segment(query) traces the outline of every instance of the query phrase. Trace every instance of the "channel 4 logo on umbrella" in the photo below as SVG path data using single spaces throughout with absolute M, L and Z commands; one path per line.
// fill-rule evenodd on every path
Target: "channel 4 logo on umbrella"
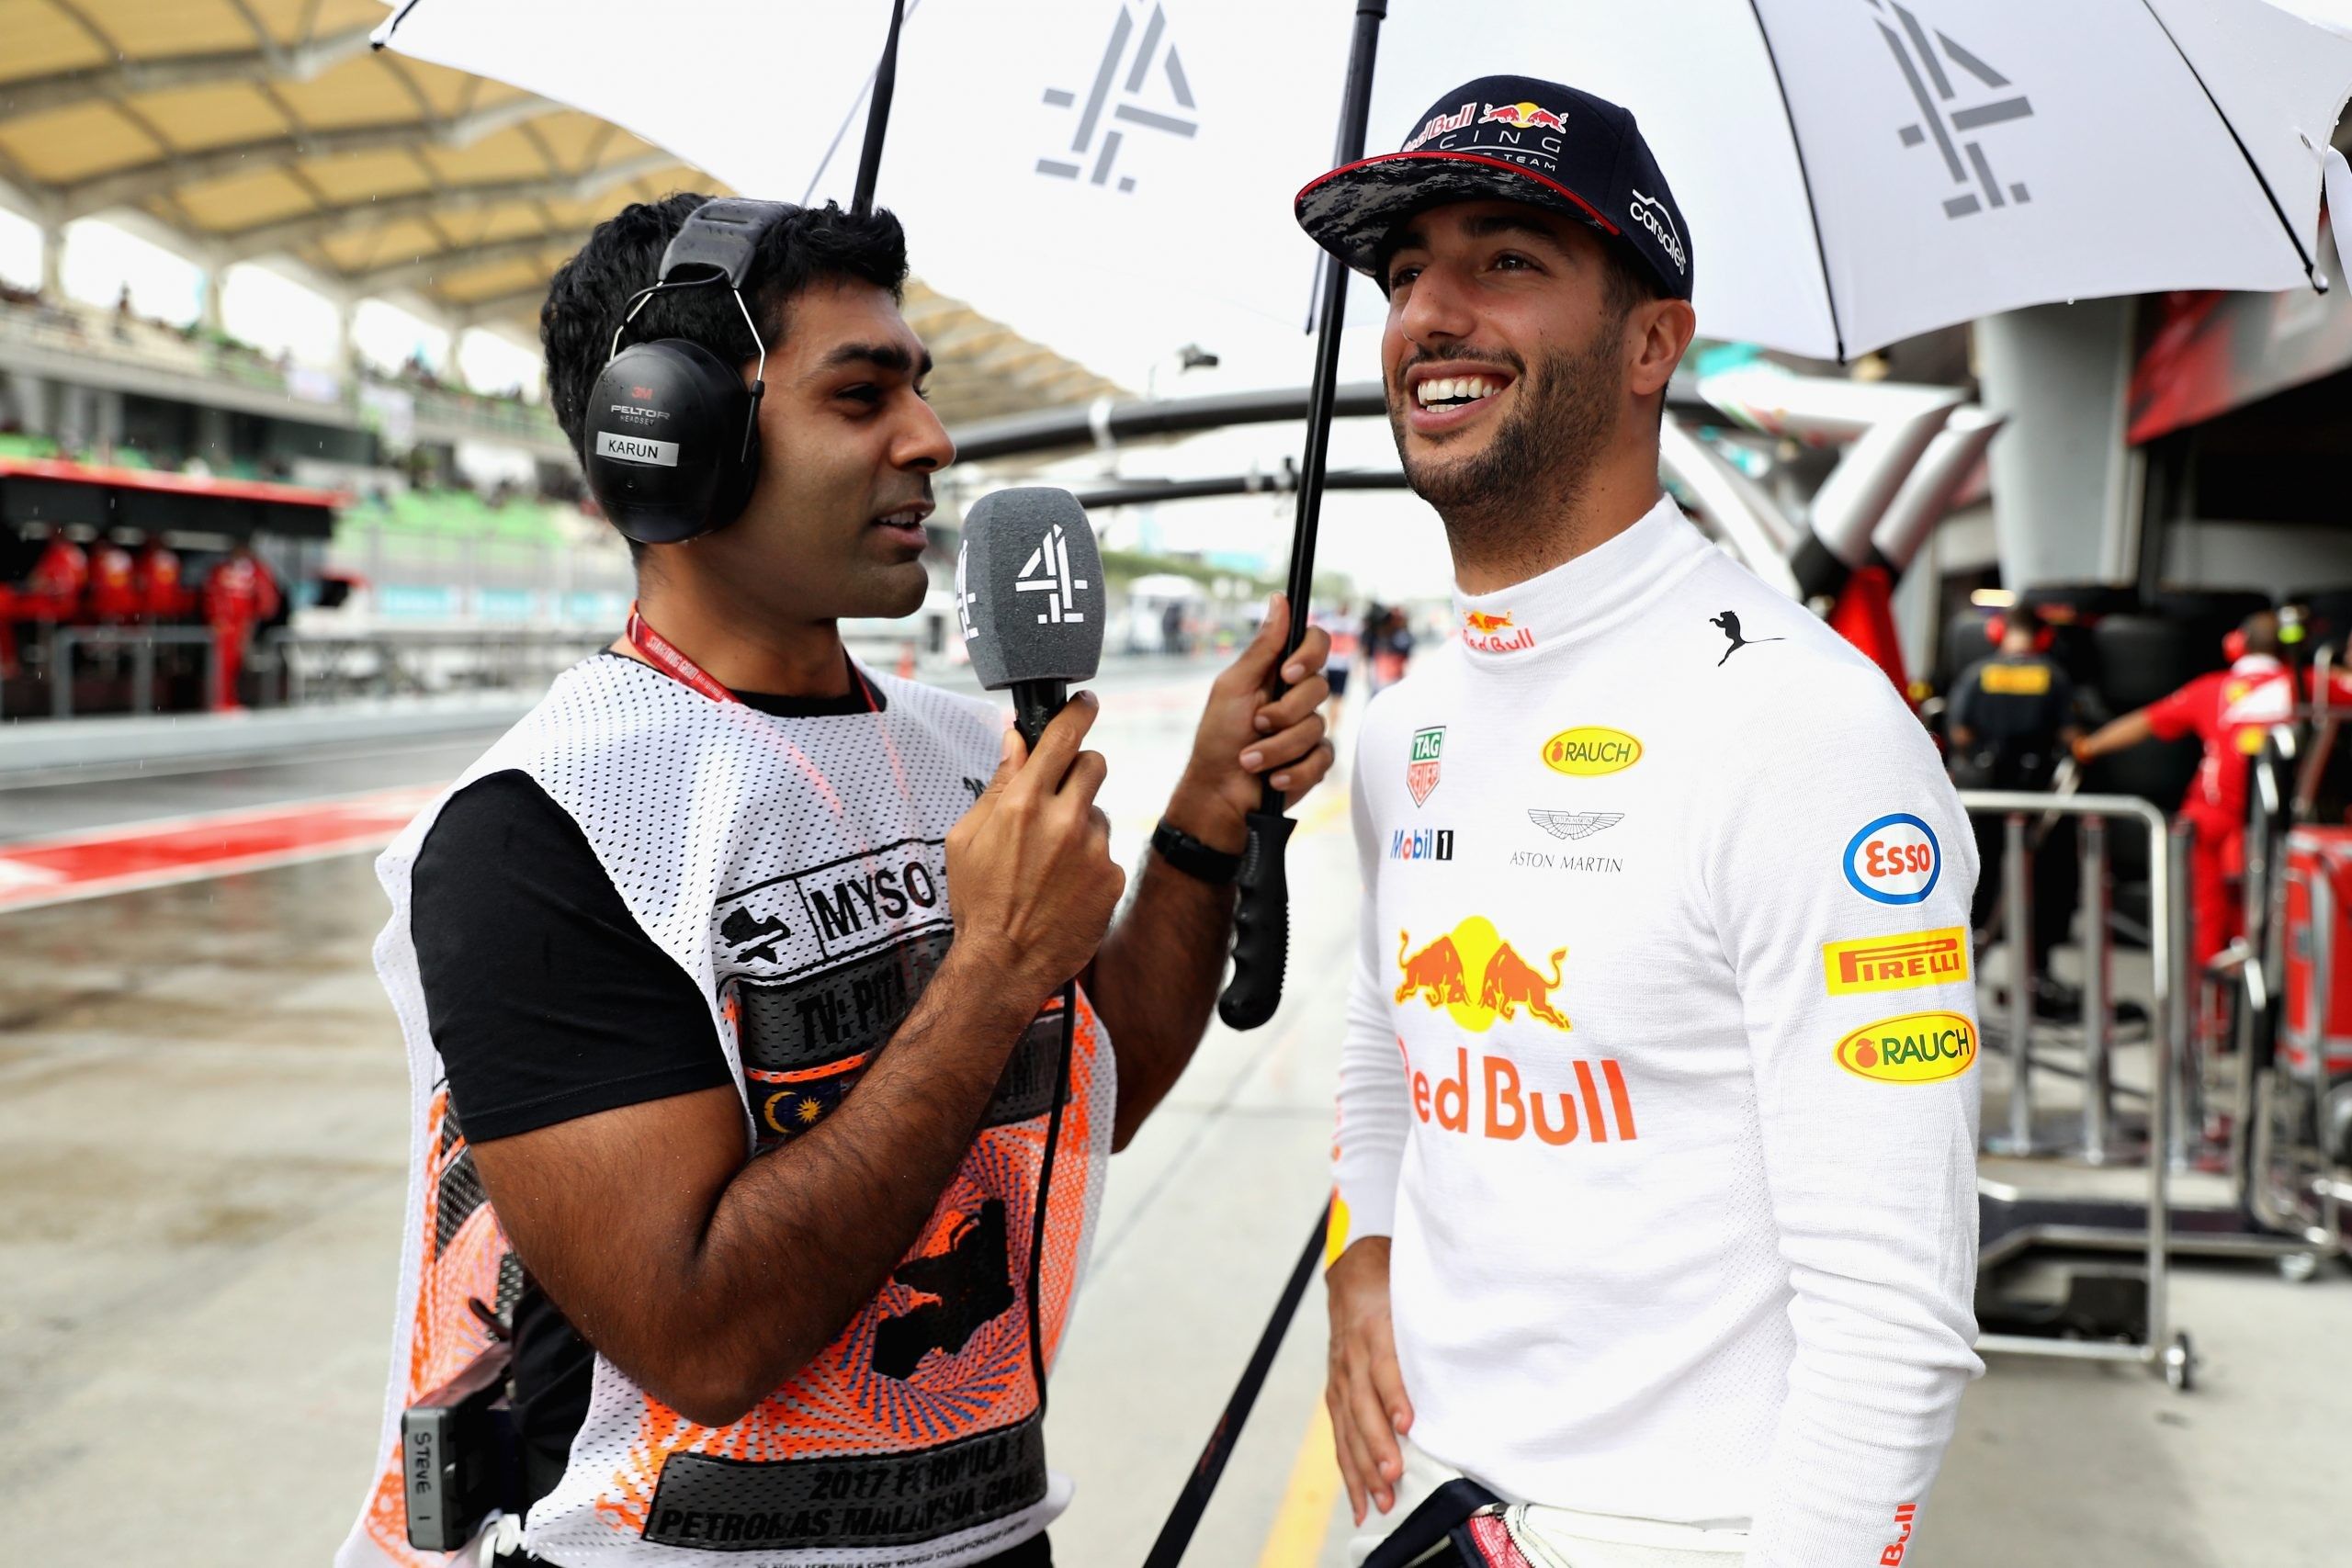
M 1891 0 L 1867 0 L 1879 14 L 1877 24 L 1922 118 L 1897 129 L 1902 144 L 1914 149 L 1932 141 L 1954 186 L 1974 186 L 1946 197 L 1942 204 L 1948 219 L 1958 219 L 1989 209 L 2030 202 L 2030 187 L 2023 182 L 2005 183 L 1996 175 L 1980 141 L 1972 134 L 1987 127 L 2033 117 L 2030 102 L 2002 73 L 1940 30 L 1924 26 L 1912 9 Z
M 1154 3 L 1139 26 L 1139 10 L 1120 0 L 1108 41 L 1091 74 L 1082 87 L 1047 86 L 1042 96 L 1047 106 L 1070 111 L 1077 118 L 1068 148 L 1037 159 L 1035 169 L 1042 175 L 1110 187 L 1115 173 L 1115 188 L 1122 193 L 1133 193 L 1137 180 L 1132 174 L 1116 173 L 1122 148 L 1128 135 L 1140 130 L 1190 141 L 1198 131 L 1197 104 L 1161 5 Z

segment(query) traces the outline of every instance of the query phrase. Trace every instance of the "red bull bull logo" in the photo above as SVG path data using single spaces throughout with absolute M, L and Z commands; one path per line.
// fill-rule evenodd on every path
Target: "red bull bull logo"
M 1471 650 L 1489 654 L 1509 652 L 1532 648 L 1536 644 L 1532 629 L 1516 627 L 1509 612 L 1495 614 L 1473 610 L 1464 614 L 1464 643 Z
M 1565 115 L 1543 107 L 1531 102 L 1522 101 L 1515 104 L 1487 105 L 1478 123 L 1502 123 L 1521 130 L 1541 129 L 1557 130 L 1565 129 Z
M 1548 976 L 1520 954 L 1484 917 L 1473 917 L 1414 952 L 1408 932 L 1401 930 L 1398 959 L 1400 980 L 1393 999 L 1400 1006 L 1419 996 L 1430 1009 L 1443 1008 L 1458 1026 L 1472 1032 L 1484 1033 L 1498 1021 L 1515 1021 L 1521 1014 L 1566 1032 L 1573 1027 L 1568 1018 L 1551 1000 L 1562 982 L 1566 949 L 1554 949 L 1547 957 Z

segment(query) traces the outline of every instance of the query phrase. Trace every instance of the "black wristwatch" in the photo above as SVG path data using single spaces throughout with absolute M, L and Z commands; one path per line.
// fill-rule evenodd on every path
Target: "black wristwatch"
M 1228 886 L 1236 880 L 1242 863 L 1242 856 L 1220 852 L 1163 819 L 1158 824 L 1151 840 L 1152 848 L 1172 868 L 1211 886 Z

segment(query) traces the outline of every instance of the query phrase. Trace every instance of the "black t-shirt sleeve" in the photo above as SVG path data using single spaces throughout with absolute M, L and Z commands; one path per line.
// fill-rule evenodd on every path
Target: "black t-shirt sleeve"
M 481 1143 L 619 1107 L 730 1084 L 730 1070 L 714 1034 L 709 1008 L 688 976 L 638 926 L 576 823 L 526 773 L 490 773 L 456 793 L 446 804 L 420 851 L 412 876 L 411 924 L 433 1038 L 444 1062 L 458 1123 L 470 1141 Z

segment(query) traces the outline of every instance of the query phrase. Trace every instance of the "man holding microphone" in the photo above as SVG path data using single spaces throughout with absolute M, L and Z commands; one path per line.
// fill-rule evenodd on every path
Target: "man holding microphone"
M 1660 492 L 1658 429 L 1669 377 L 1693 333 L 1690 235 L 1630 113 L 1559 83 L 1501 75 L 1468 82 L 1417 118 L 1401 151 L 1326 174 L 1297 197 L 1301 225 L 1388 294 L 1382 374 L 1406 475 L 1446 525 L 1461 633 L 1374 701 L 1358 728 L 1353 807 L 1364 887 L 1359 965 L 1343 1043 L 1331 1257 L 1329 1404 L 1363 1562 L 1401 1521 L 1421 1540 L 1459 1521 L 1460 1476 L 1516 1507 L 1469 1521 L 1482 1548 L 1595 1568 L 1747 1562 L 1754 1568 L 1853 1568 L 1901 1562 L 1973 1374 L 1977 1042 L 1966 930 L 1974 847 L 1932 746 L 1880 671 L 1825 626 L 1721 554 Z M 1437 829 L 1446 856 L 1383 856 L 1402 829 Z
M 907 615 L 923 602 L 931 479 L 955 452 L 922 392 L 931 358 L 898 312 L 905 245 L 896 220 L 680 195 L 620 211 L 558 273 L 541 316 L 553 406 L 638 558 L 639 596 L 624 638 L 571 671 L 379 863 L 394 912 L 377 952 L 411 1049 L 415 1167 L 379 1481 L 338 1562 L 439 1562 L 408 1543 L 398 1421 L 497 1338 L 508 1342 L 527 1520 L 511 1547 L 565 1568 L 1040 1565 L 1070 1483 L 1046 1469 L 1043 1382 L 1083 1268 L 1104 1164 L 1170 1089 L 1204 1031 L 1229 940 L 1233 874 L 1263 774 L 1295 798 L 1327 774 L 1319 631 L 1284 669 L 1293 689 L 1267 702 L 1284 612 L 1214 682 L 1187 766 L 1125 907 L 1097 795 L 1107 763 L 1083 746 L 1099 705 L 1082 693 L 1026 748 L 989 706 L 865 669 L 843 650 L 839 617 Z M 710 473 L 708 503 L 653 509 Z

